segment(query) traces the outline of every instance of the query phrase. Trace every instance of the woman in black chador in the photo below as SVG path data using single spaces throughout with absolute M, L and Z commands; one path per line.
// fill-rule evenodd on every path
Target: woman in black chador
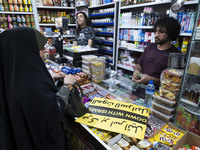
M 0 34 L 0 99 L 1 113 L 3 121 L 3 131 L 5 147 L 6 150 L 62 150 L 66 149 L 64 130 L 62 126 L 62 121 L 64 117 L 64 111 L 72 85 L 62 86 L 58 94 L 54 82 L 45 65 L 42 58 L 46 50 L 43 46 L 46 44 L 47 40 L 42 34 L 32 28 L 23 27 L 14 29 L 6 30 Z M 72 84 L 75 80 L 74 76 L 71 75 L 64 78 L 64 83 Z

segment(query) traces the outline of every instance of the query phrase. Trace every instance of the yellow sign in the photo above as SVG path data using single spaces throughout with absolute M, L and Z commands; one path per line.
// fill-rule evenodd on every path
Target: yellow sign
M 124 134 L 128 136 L 137 138 L 143 140 L 146 128 L 147 119 L 149 115 L 150 109 L 142 106 L 140 106 L 129 103 L 119 101 L 100 98 L 94 98 L 94 99 L 91 103 L 88 108 L 90 112 L 77 119 L 76 122 L 77 122 L 105 130 L 106 130 L 119 133 Z

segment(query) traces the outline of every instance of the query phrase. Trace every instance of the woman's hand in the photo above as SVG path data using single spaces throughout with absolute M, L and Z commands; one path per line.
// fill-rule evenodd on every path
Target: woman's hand
M 74 83 L 76 80 L 74 76 L 70 74 L 71 75 L 66 75 L 64 79 L 64 83 L 67 84 L 74 84 Z

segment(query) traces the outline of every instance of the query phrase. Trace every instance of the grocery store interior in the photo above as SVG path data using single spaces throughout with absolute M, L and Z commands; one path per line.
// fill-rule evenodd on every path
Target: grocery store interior
M 6 49 L 12 50 L 11 46 L 6 47 L 4 38 L 21 27 L 30 27 L 39 31 L 45 39 L 44 59 L 40 59 L 46 67 L 48 78 L 52 77 L 56 91 L 62 102 L 58 102 L 59 109 L 63 109 L 60 105 L 65 103 L 64 118 L 62 126 L 65 135 L 66 149 L 73 150 L 167 150 L 200 150 L 200 22 L 200 0 L 194 0 L 0 0 L 0 80 L 1 84 L 0 89 L 0 103 L 0 150 L 20 149 L 24 144 L 20 142 L 15 127 L 19 109 L 23 112 L 31 107 L 30 111 L 25 112 L 19 119 L 24 118 L 25 137 L 31 137 L 29 142 L 33 149 L 50 149 L 54 142 L 54 149 L 58 149 L 53 138 L 49 137 L 44 145 L 37 141 L 37 133 L 31 133 L 38 129 L 32 129 L 34 125 L 29 126 L 33 120 L 36 128 L 37 117 L 26 119 L 29 113 L 37 113 L 41 109 L 51 117 L 55 109 L 47 109 L 39 104 L 35 105 L 31 102 L 20 105 L 24 95 L 18 96 L 15 92 L 11 92 L 8 84 L 10 75 L 6 74 L 9 69 L 6 65 L 9 59 L 11 64 L 16 62 L 6 56 Z M 28 89 L 24 91 L 30 92 L 28 86 L 20 85 L 11 77 L 14 87 L 19 90 L 23 86 Z M 46 89 L 41 78 L 34 83 L 39 87 Z M 9 73 L 15 76 L 20 71 L 13 67 Z M 9 138 L 12 139 L 13 146 L 8 146 Z M 34 72 L 35 68 L 29 68 L 29 72 Z M 67 92 L 70 98 L 63 98 Z M 47 133 L 47 136 L 53 136 L 53 132 Z M 10 58 L 14 58 L 16 54 L 10 54 Z M 20 131 L 20 123 L 16 127 Z M 71 83 L 70 79 L 79 84 Z M 26 41 L 23 47 L 28 47 Z M 11 117 L 16 114 L 15 120 Z M 31 62 L 27 60 L 27 66 Z M 15 139 L 9 136 L 14 135 Z M 32 108 L 36 112 L 31 112 Z M 37 34 L 34 34 L 37 40 Z M 30 82 L 26 80 L 25 84 Z M 11 101 L 9 96 L 13 97 Z

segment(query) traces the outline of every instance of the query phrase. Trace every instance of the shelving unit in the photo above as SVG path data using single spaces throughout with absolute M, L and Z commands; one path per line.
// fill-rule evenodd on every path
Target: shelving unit
M 119 2 L 113 2 L 111 3 L 104 4 L 102 5 L 92 6 L 88 7 L 89 11 L 89 18 L 93 21 L 92 26 L 93 24 L 94 29 L 99 28 L 113 28 L 113 32 L 103 31 L 96 31 L 96 36 L 95 43 L 99 49 L 99 54 L 107 57 L 106 61 L 109 62 L 106 64 L 111 66 L 111 67 L 115 65 L 115 61 L 116 55 L 115 57 L 117 35 L 116 32 L 118 28 L 118 23 L 117 25 L 118 18 Z M 103 19 L 105 18 L 113 18 L 113 22 L 103 22 L 105 21 L 99 22 L 94 22 L 93 18 L 94 19 Z M 94 12 L 97 11 L 100 9 L 112 9 L 112 7 L 115 11 L 116 12 L 109 11 L 111 12 L 100 13 Z M 113 40 L 114 41 L 110 40 L 107 39 L 112 38 Z M 99 39 L 99 38 L 103 38 L 104 39 Z M 112 60 L 110 59 L 111 57 L 112 59 Z
M 134 72 L 134 69 L 130 67 L 120 64 L 116 65 L 121 68 L 129 71 Z
M 36 6 L 37 8 L 42 9 L 53 9 L 56 10 L 54 9 L 61 10 L 75 10 L 75 7 L 69 7 L 55 6 Z
M 141 7 L 145 7 L 148 6 L 146 7 L 158 5 L 169 4 L 171 3 L 171 0 L 167 0 L 169 1 L 165 1 L 161 2 L 163 1 L 159 2 L 154 2 L 146 3 L 138 4 L 127 6 L 123 6 L 120 8 L 121 10 L 124 9 L 129 9 Z
M 127 29 L 153 29 L 155 27 L 151 26 L 122 26 L 118 28 L 122 29 L 124 28 Z
M 32 12 L 16 12 L 12 11 L 8 12 L 4 11 L 0 11 L 0 14 L 35 14 Z

